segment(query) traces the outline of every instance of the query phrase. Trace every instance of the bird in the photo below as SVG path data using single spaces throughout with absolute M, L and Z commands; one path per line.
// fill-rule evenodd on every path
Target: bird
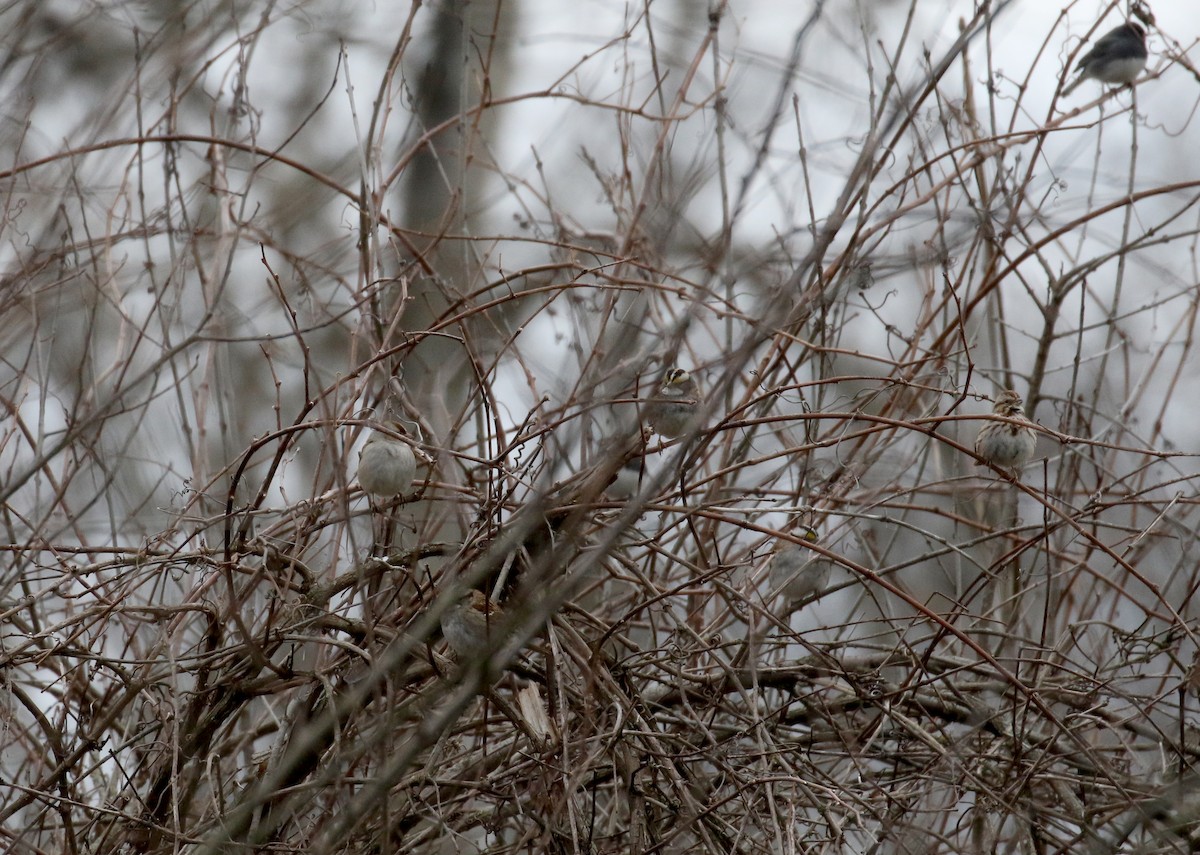
M 1097 40 L 1091 48 L 1078 62 L 1075 70 L 1078 76 L 1061 91 L 1064 96 L 1068 95 L 1084 81 L 1091 79 L 1110 84 L 1132 84 L 1147 64 L 1148 54 L 1145 41 L 1146 31 L 1140 24 L 1128 22 L 1113 29 Z
M 461 660 L 482 655 L 489 655 L 502 639 L 499 628 L 505 617 L 503 609 L 480 590 L 472 589 L 463 594 L 458 601 L 441 615 L 440 622 L 444 638 L 449 646 Z
M 675 367 L 667 370 L 654 398 L 648 399 L 643 409 L 644 420 L 656 434 L 666 438 L 676 438 L 687 432 L 697 414 L 699 401 L 699 388 L 694 378 L 685 370 Z
M 822 592 L 827 584 L 833 568 L 832 562 L 808 549 L 780 537 L 768 564 L 768 576 L 772 589 L 782 594 L 789 611 L 793 611 L 804 601 Z M 817 533 L 808 528 L 803 538 L 812 544 L 818 541 Z
M 357 471 L 358 482 L 365 492 L 381 498 L 390 498 L 405 492 L 412 486 L 416 470 L 416 459 L 412 448 L 406 443 L 378 431 L 373 431 L 360 453 Z
M 1004 469 L 1017 470 L 1032 458 L 1035 450 L 1037 435 L 1024 411 L 1022 399 L 1018 393 L 1010 389 L 999 393 L 993 408 L 993 414 L 1012 420 L 1007 422 L 989 420 L 981 427 L 975 443 L 975 452 L 983 461 Z

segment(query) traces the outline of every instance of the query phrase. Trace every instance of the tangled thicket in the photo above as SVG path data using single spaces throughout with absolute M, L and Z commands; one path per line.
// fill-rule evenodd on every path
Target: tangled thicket
M 1138 5 L 1152 35 L 1151 79 L 1133 91 L 1084 87 L 1065 103 L 1053 89 L 1099 9 L 1075 5 L 1040 31 L 1045 46 L 1017 76 L 996 55 L 998 30 L 1029 3 L 965 4 L 952 27 L 943 4 L 810 4 L 801 12 L 713 3 L 706 18 L 662 3 L 544 13 L 530 4 L 456 1 L 344 12 L 336 3 L 121 4 L 75 14 L 27 0 L 4 10 L 4 190 L 2 498 L 8 545 L 0 581 L 3 684 L 0 847 L 12 852 L 1178 852 L 1198 844 L 1196 528 L 1195 383 L 1199 181 L 1160 177 L 1154 159 L 1197 132 L 1151 120 L 1154 94 L 1196 83 L 1184 49 Z M 979 463 L 971 448 L 991 398 L 1016 387 L 1040 429 L 1036 460 L 1017 475 Z M 367 429 L 400 430 L 423 456 L 412 494 L 370 502 L 353 478 Z M 488 656 L 453 658 L 441 639 L 440 616 L 469 587 L 492 592 L 504 609 Z M 699 379 L 703 420 L 677 441 L 641 430 L 641 409 L 672 365 Z M 798 544 L 826 584 L 797 598 L 768 562 L 780 542 Z

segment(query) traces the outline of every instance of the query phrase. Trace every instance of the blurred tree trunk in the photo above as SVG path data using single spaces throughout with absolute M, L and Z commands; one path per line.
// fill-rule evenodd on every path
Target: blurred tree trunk
M 394 292 L 388 300 L 384 326 L 396 310 L 402 312 L 402 329 L 427 330 L 452 304 L 483 284 L 483 276 L 470 237 L 487 219 L 479 204 L 497 175 L 489 153 L 490 142 L 501 130 L 503 112 L 496 109 L 478 110 L 479 105 L 504 87 L 511 64 L 511 52 L 516 39 L 512 28 L 518 4 L 513 0 L 444 0 L 433 7 L 429 49 L 412 95 L 418 122 L 413 136 L 426 133 L 457 117 L 458 121 L 431 135 L 404 172 L 402 225 L 411 231 L 432 276 L 421 272 L 420 265 L 408 268 L 415 274 L 407 285 L 407 304 L 399 305 L 400 293 Z M 429 337 L 402 361 L 402 378 L 410 394 L 424 398 L 426 392 L 436 388 L 451 419 L 475 387 L 463 345 L 443 337 Z M 504 313 L 489 313 L 485 329 L 473 318 L 459 330 L 469 348 L 474 341 L 501 335 L 513 310 L 512 305 Z M 438 429 L 446 430 L 450 425 L 436 421 L 437 413 L 427 413 Z

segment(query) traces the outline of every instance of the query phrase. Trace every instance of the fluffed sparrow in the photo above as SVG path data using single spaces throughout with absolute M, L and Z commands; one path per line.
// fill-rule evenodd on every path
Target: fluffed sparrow
M 489 654 L 502 641 L 498 628 L 504 619 L 504 613 L 500 606 L 479 590 L 473 589 L 463 594 L 459 601 L 444 612 L 440 619 L 443 635 L 447 643 L 460 659 Z
M 696 382 L 688 372 L 679 368 L 671 368 L 666 373 L 654 397 L 647 400 L 643 408 L 644 419 L 654 431 L 662 437 L 675 438 L 687 432 L 696 415 L 699 401 L 699 388 Z
M 367 493 L 384 498 L 396 496 L 408 490 L 413 483 L 416 469 L 416 459 L 413 451 L 408 444 L 374 430 L 360 453 L 357 471 L 358 482 Z
M 776 543 L 774 552 L 768 564 L 768 576 L 772 590 L 781 593 L 790 612 L 804 601 L 823 591 L 831 574 L 833 562 L 810 550 L 780 538 Z M 817 534 L 809 530 L 803 538 L 810 542 L 816 542 Z
M 1146 31 L 1138 23 L 1128 22 L 1113 29 L 1096 41 L 1090 50 L 1081 58 L 1076 66 L 1077 77 L 1063 89 L 1062 94 L 1067 96 L 1084 81 L 1091 79 L 1110 84 L 1131 84 L 1146 66 L 1148 55 L 1145 41 Z
M 1036 445 L 1036 431 L 1031 427 L 1032 423 L 1024 414 L 1022 397 L 1013 390 L 1005 390 L 996 398 L 992 414 L 1013 420 L 1009 422 L 989 420 L 981 428 L 975 443 L 975 453 L 985 461 L 999 467 L 1014 470 L 1018 470 L 1033 457 Z

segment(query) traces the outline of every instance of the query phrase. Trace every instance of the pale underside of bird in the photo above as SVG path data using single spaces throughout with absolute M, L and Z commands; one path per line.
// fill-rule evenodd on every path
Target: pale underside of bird
M 975 443 L 975 451 L 978 456 L 989 463 L 1002 468 L 1016 470 L 1032 459 L 1036 446 L 1036 433 L 1030 420 L 1026 417 L 1020 395 L 1012 390 L 1006 390 L 998 396 L 993 408 L 993 413 L 1010 421 L 989 420 L 981 427 Z
M 415 454 L 408 444 L 379 432 L 372 432 L 360 454 L 357 471 L 358 482 L 365 492 L 378 497 L 389 498 L 406 492 L 411 486 L 415 477 L 416 467 Z

